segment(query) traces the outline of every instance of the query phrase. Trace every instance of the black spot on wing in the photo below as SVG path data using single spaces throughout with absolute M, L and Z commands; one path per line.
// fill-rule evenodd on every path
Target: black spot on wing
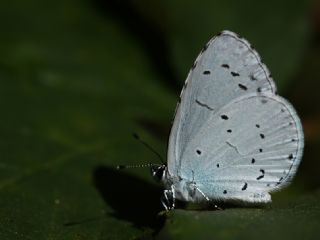
M 258 91 L 259 93 L 262 92 L 262 91 L 261 87 L 258 87 L 257 89 L 257 93 Z
M 221 115 L 221 118 L 224 120 L 228 120 L 230 118 L 226 115 Z
M 231 72 L 231 74 L 233 77 L 240 76 L 240 74 L 236 72 Z
M 265 175 L 261 175 L 259 176 L 255 179 L 259 180 L 263 178 L 264 176 Z
M 264 151 L 263 150 L 261 147 L 259 150 L 260 153 Z
M 230 129 L 228 129 L 227 132 L 230 133 L 233 131 Z
M 215 167 L 219 168 L 220 167 L 219 163 L 215 165 L 217 166 Z
M 254 164 L 256 160 L 254 159 L 256 158 L 252 158 L 251 163 Z
M 264 139 L 265 137 L 265 135 L 261 133 L 260 135 L 261 139 Z
M 223 194 L 227 194 L 227 190 L 225 190 L 224 189 Z
M 222 64 L 221 67 L 229 69 L 231 67 L 227 64 Z
M 290 154 L 288 157 L 288 159 L 292 160 L 293 158 L 293 154 Z
M 261 169 L 260 168 L 260 172 L 263 173 L 255 179 L 259 180 L 261 179 L 264 178 L 265 170 Z
M 241 190 L 243 191 L 247 189 L 248 184 L 246 183 L 245 183 Z
M 258 124 L 255 125 L 257 126 L 255 127 L 260 128 L 260 125 Z
M 238 84 L 239 88 L 241 88 L 241 89 L 246 91 L 247 90 L 249 89 L 244 85 L 242 84 Z
M 202 73 L 205 75 L 209 75 L 211 72 L 208 70 L 207 70 Z
M 199 155 L 201 155 L 202 152 L 198 149 L 197 148 L 196 153 Z

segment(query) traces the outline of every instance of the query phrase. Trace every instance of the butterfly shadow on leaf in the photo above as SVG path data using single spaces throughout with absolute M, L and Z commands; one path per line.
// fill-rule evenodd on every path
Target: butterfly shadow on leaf
M 137 228 L 145 228 L 145 227 L 154 229 L 155 233 L 160 230 L 164 223 L 164 218 L 159 215 L 159 212 L 163 210 L 160 201 L 162 190 L 159 186 L 151 184 L 125 172 L 117 170 L 117 169 L 105 166 L 97 166 L 93 172 L 93 181 L 97 190 L 108 206 L 109 206 L 115 211 L 112 213 L 106 213 L 118 219 L 130 222 Z

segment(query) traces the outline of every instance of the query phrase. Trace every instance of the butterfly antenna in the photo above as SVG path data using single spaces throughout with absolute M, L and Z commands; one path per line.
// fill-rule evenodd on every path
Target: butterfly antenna
M 117 168 L 118 170 L 130 168 L 136 168 L 147 167 L 151 167 L 159 164 L 155 164 L 149 163 L 148 164 L 144 164 L 130 165 L 117 165 Z
M 141 143 L 152 152 L 158 157 L 161 163 L 161 164 L 165 164 L 164 160 L 163 159 L 159 153 L 152 147 L 147 143 L 140 138 L 138 134 L 134 133 L 133 132 L 133 137 Z
M 133 137 L 141 143 L 158 157 L 161 163 L 161 165 L 165 165 L 165 163 L 163 159 L 159 153 L 152 147 L 147 143 L 140 138 L 138 134 L 134 133 L 133 132 Z M 160 164 L 147 163 L 147 164 L 129 165 L 118 165 L 117 168 L 119 170 L 129 168 L 135 168 L 146 167 L 150 167 L 155 166 Z

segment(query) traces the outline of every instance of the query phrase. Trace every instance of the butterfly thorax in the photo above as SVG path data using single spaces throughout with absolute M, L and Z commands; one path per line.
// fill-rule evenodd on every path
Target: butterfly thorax
M 173 192 L 176 199 L 178 199 L 182 201 L 193 202 L 200 202 L 205 200 L 198 187 L 196 182 L 192 180 L 184 178 L 178 175 L 176 176 L 171 175 L 167 169 L 164 172 L 162 179 L 166 189 L 172 189 Z

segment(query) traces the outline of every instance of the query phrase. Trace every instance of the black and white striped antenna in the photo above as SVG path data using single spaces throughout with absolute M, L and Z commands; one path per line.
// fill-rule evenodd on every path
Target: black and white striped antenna
M 141 139 L 137 133 L 133 133 L 133 137 L 138 141 L 143 144 L 146 148 L 157 156 L 161 163 L 161 165 L 165 165 L 165 163 L 163 159 L 159 153 L 156 150 L 143 140 Z M 117 168 L 118 170 L 130 168 L 150 167 L 154 166 L 158 166 L 159 164 L 148 163 L 146 164 L 128 165 L 118 165 Z

